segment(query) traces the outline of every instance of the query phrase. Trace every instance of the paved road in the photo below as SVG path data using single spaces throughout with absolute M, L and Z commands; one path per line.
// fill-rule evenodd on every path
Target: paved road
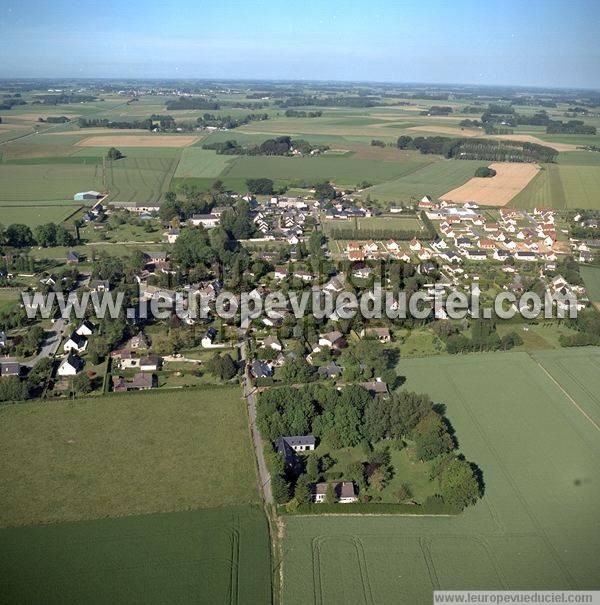
M 253 443 L 257 460 L 259 475 L 259 479 L 265 504 L 269 506 L 273 504 L 273 498 L 271 486 L 271 478 L 265 462 L 262 439 L 256 423 L 256 390 L 251 383 L 250 376 L 246 370 L 244 380 L 244 394 L 246 399 Z M 241 347 L 241 353 L 242 361 L 245 362 L 245 357 L 246 347 L 244 342 Z
M 47 337 L 38 354 L 33 358 L 21 364 L 28 367 L 33 367 L 42 359 L 46 357 L 51 357 L 55 355 L 62 340 L 62 333 L 66 323 L 65 319 L 59 318 L 54 322 L 52 330 L 46 332 Z
M 64 328 L 67 324 L 66 320 L 62 318 L 58 318 L 54 323 L 51 330 L 46 332 L 46 339 L 39 352 L 34 358 L 22 363 L 22 365 L 30 368 L 36 365 L 42 359 L 48 357 L 53 357 L 57 352 L 61 342 Z M 91 275 L 87 274 L 81 274 L 78 279 L 74 287 L 76 289 L 82 286 L 88 285 Z

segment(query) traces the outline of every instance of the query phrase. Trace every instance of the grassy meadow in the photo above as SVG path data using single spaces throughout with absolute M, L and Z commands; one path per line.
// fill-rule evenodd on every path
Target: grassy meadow
M 180 391 L 167 399 L 163 393 L 120 394 L 99 398 L 47 403 L 36 402 L 0 406 L 0 478 L 4 494 L 0 515 L 0 527 L 26 524 L 59 522 L 259 502 L 259 498 L 243 402 L 238 387 Z
M 400 360 L 399 372 L 406 376 L 405 389 L 429 393 L 435 401 L 446 406 L 448 417 L 456 430 L 461 451 L 482 470 L 486 493 L 481 501 L 458 516 L 433 518 L 386 516 L 292 516 L 285 520 L 283 574 L 283 604 L 308 603 L 386 602 L 429 603 L 434 589 L 597 589 L 597 562 L 600 552 L 596 535 L 596 503 L 599 497 L 598 478 L 600 403 L 600 351 L 597 347 L 532 353 L 501 353 Z

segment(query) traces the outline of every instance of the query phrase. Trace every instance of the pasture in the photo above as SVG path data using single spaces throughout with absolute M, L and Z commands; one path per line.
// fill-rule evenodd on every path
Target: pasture
M 487 206 L 503 206 L 524 189 L 535 176 L 539 170 L 538 165 L 527 163 L 499 163 L 491 163 L 488 167 L 496 171 L 495 176 L 487 178 L 474 177 L 459 187 L 440 196 L 442 200 L 458 204 L 462 204 L 466 202 L 475 202 L 480 205 Z
M 345 517 L 293 516 L 285 519 L 283 574 L 283 602 L 287 605 L 308 603 L 387 602 L 430 603 L 433 589 L 597 589 L 600 548 L 597 538 L 597 502 L 600 495 L 598 464 L 600 456 L 598 434 L 600 418 L 600 348 L 582 348 L 532 353 L 515 352 L 400 360 L 397 371 L 407 379 L 404 388 L 430 394 L 435 401 L 446 406 L 446 413 L 455 428 L 461 452 L 481 468 L 486 491 L 482 500 L 456 517 L 349 516 Z
M 53 525 L 44 525 L 0 530 L 0 563 L 3 580 L 0 584 L 0 600 L 3 604 L 44 603 L 48 605 L 70 603 L 103 604 L 107 603 L 184 604 L 201 603 L 254 604 L 271 602 L 271 565 L 268 527 L 263 512 L 257 506 L 240 506 L 99 520 Z
M 258 502 L 259 497 L 244 405 L 238 388 L 205 388 L 201 390 L 185 390 L 167 398 L 164 393 L 155 392 L 122 394 L 73 401 L 37 402 L 0 406 L 0 482 L 3 486 L 3 502 L 0 508 L 0 527 L 40 523 L 49 523 L 252 503 Z

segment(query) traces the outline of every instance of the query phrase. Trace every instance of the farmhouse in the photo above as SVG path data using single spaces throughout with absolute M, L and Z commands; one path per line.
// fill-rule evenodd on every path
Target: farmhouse
M 333 361 L 331 361 L 324 366 L 319 367 L 318 374 L 323 377 L 334 379 L 339 378 L 343 372 L 343 368 L 337 364 Z
M 353 482 L 339 482 L 333 484 L 333 492 L 334 500 L 342 504 L 349 503 L 354 503 L 358 500 Z M 328 483 L 317 483 L 315 486 L 313 495 L 315 503 L 322 503 L 326 502 L 328 486 Z
M 376 381 L 371 381 L 360 383 L 360 386 L 366 390 L 373 395 L 386 395 L 389 393 L 387 383 L 380 380 L 374 380 Z
M 190 223 L 194 226 L 202 226 L 207 229 L 213 228 L 218 226 L 220 219 L 217 215 L 213 214 L 194 214 L 190 219 Z
M 157 213 L 160 209 L 160 204 L 156 202 L 109 202 L 109 206 L 110 206 L 116 209 L 127 210 L 125 211 L 134 212 L 139 214 L 152 213 Z

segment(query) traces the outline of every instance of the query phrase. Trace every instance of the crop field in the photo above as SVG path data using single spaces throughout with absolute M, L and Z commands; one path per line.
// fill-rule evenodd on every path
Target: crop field
M 463 185 L 442 195 L 440 199 L 458 204 L 462 204 L 466 202 L 475 202 L 480 205 L 489 206 L 503 206 L 524 189 L 535 176 L 539 170 L 538 165 L 526 163 L 492 163 L 489 167 L 496 171 L 496 175 L 489 178 L 473 177 Z
M 447 416 L 456 430 L 461 452 L 481 468 L 486 491 L 482 500 L 457 517 L 350 516 L 346 517 L 290 516 L 285 522 L 283 578 L 283 604 L 328 603 L 430 602 L 433 589 L 597 589 L 600 548 L 597 538 L 597 504 L 599 496 L 600 348 L 583 348 L 532 353 L 499 353 L 400 360 L 397 370 L 406 377 L 405 389 L 429 393 L 435 401 L 446 406 Z
M 421 199 L 425 194 L 437 198 L 445 192 L 462 184 L 472 176 L 476 168 L 481 165 L 481 162 L 465 160 L 426 160 L 427 163 L 422 164 L 399 178 L 391 180 L 363 191 L 363 195 L 370 195 L 372 199 L 387 201 L 408 201 L 412 199 Z
M 236 159 L 232 156 L 220 155 L 211 150 L 207 150 L 197 147 L 190 147 L 183 150 L 179 163 L 175 172 L 175 177 L 214 178 L 218 177 L 229 164 Z
M 164 158 L 154 157 L 142 158 L 126 157 L 115 162 L 111 162 L 107 169 L 107 186 L 110 192 L 107 201 L 117 200 L 122 201 L 158 201 L 169 189 L 170 183 L 177 166 L 177 159 L 168 157 Z
M 0 527 L 39 523 L 59 522 L 250 503 L 258 502 L 258 491 L 244 408 L 239 388 L 222 388 L 181 391 L 167 399 L 163 393 L 122 394 L 71 402 L 31 403 L 0 406 L 0 482 L 3 487 Z
M 186 147 L 193 144 L 199 140 L 197 136 L 173 135 L 154 135 L 150 134 L 146 135 L 114 135 L 108 135 L 94 136 L 83 139 L 77 143 L 78 146 L 87 147 L 152 147 L 156 148 L 167 147 Z
M 157 514 L 52 525 L 44 525 L 0 530 L 0 563 L 3 579 L 0 585 L 0 600 L 3 604 L 44 603 L 48 605 L 70 603 L 103 604 L 107 603 L 182 604 L 200 603 L 253 604 L 271 602 L 271 566 L 269 536 L 266 519 L 257 506 L 241 506 Z

